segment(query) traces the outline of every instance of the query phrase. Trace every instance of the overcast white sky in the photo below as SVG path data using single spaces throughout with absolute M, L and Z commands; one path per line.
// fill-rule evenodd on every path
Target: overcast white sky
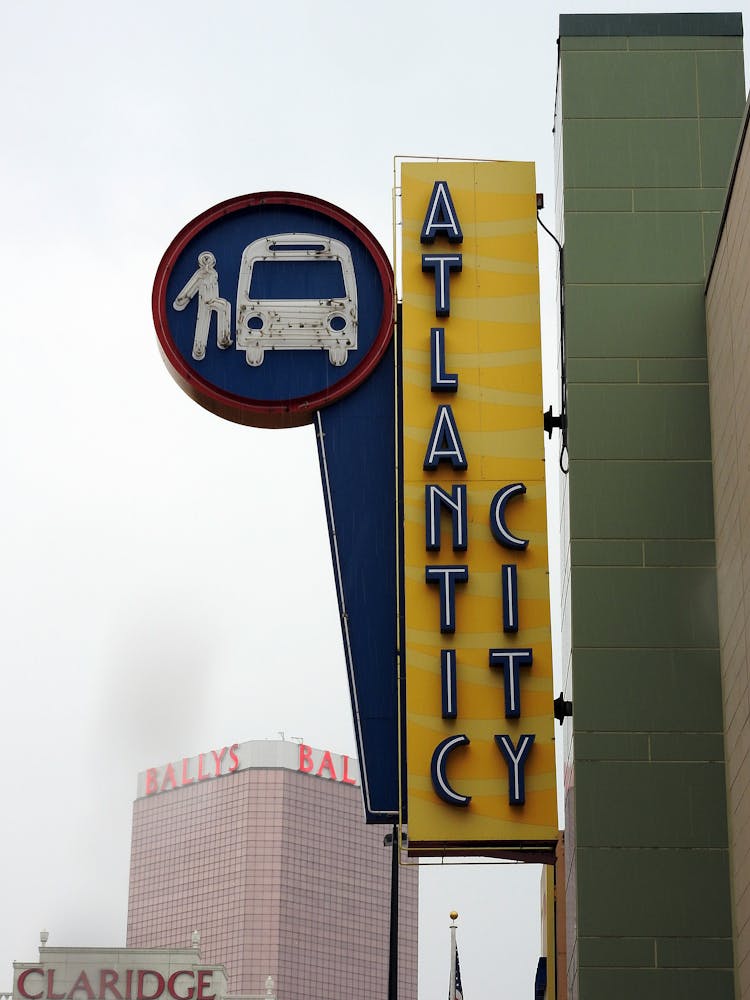
M 267 189 L 301 191 L 332 201 L 361 219 L 391 253 L 392 156 L 427 155 L 536 160 L 547 224 L 554 228 L 552 134 L 558 8 L 551 3 L 445 2 L 199 2 L 120 3 L 5 0 L 3 7 L 0 270 L 4 284 L 0 381 L 2 565 L 0 619 L 4 660 L 0 733 L 0 990 L 12 987 L 12 960 L 33 960 L 43 925 L 53 945 L 124 945 L 131 810 L 138 771 L 181 756 L 248 739 L 300 736 L 313 745 L 352 754 L 354 741 L 312 427 L 276 433 L 233 426 L 197 407 L 172 381 L 160 359 L 150 313 L 151 284 L 161 255 L 176 232 L 199 212 L 230 196 Z M 428 870 L 421 880 L 420 1000 L 444 999 L 448 983 L 448 912 L 456 907 L 466 1000 L 530 996 L 539 948 L 539 868 L 505 866 Z M 542 236 L 543 329 L 553 355 L 557 336 L 553 254 Z M 647 4 L 581 3 L 567 10 L 638 10 Z M 719 10 L 723 4 L 663 3 L 660 10 Z

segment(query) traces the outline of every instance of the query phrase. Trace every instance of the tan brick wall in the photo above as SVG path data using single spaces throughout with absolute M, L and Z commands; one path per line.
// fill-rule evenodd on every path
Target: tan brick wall
M 731 864 L 738 997 L 750 999 L 750 759 L 750 670 L 748 659 L 750 600 L 750 136 L 745 136 L 706 297 L 712 437 L 717 568 Z

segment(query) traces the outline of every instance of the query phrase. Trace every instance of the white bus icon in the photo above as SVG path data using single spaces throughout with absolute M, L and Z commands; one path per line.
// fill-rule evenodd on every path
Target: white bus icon
M 247 364 L 261 366 L 266 350 L 327 350 L 331 365 L 341 366 L 346 363 L 349 351 L 357 349 L 357 288 L 350 249 L 343 243 L 332 238 L 306 233 L 287 233 L 259 238 L 243 250 L 239 275 L 236 305 L 236 349 L 245 351 Z

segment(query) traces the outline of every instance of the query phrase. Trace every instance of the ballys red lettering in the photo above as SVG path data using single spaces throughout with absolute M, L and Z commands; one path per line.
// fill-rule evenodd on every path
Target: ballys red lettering
M 189 776 L 188 769 L 189 771 L 189 758 L 183 758 L 182 763 L 182 785 L 184 786 L 193 783 L 195 779 Z
M 221 762 L 223 758 L 227 751 L 227 747 L 223 747 L 218 753 L 214 750 L 211 751 L 213 755 L 215 763 L 215 776 L 219 776 L 221 773 Z

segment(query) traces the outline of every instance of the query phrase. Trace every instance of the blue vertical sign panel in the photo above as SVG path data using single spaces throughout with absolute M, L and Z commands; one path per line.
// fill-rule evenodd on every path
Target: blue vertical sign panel
M 397 579 L 396 551 L 397 505 L 395 454 L 395 403 L 393 349 L 392 343 L 376 371 L 357 391 L 316 414 L 316 430 L 329 532 L 362 778 L 365 811 L 368 822 L 392 822 L 398 817 L 398 678 L 396 601 Z
M 397 494 L 393 335 L 394 297 L 392 268 L 382 248 L 363 225 L 339 207 L 309 196 L 286 192 L 264 192 L 231 199 L 206 211 L 184 227 L 169 246 L 158 269 L 152 297 L 154 321 L 164 359 L 175 380 L 196 401 L 216 415 L 250 426 L 277 428 L 315 424 L 367 821 L 391 823 L 398 815 L 398 758 L 399 690 L 397 674 Z

